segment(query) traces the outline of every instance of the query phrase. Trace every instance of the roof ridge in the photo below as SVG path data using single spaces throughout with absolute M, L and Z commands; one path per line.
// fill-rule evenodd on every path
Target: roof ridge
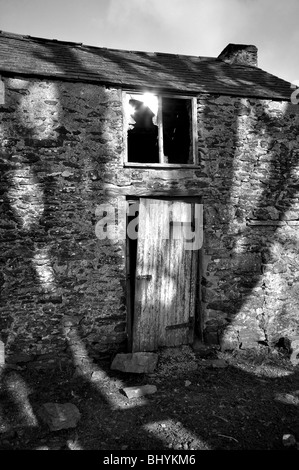
M 14 33 L 2 30 L 0 30 L 0 36 L 22 40 L 26 41 L 31 40 L 41 42 L 51 42 L 61 44 L 65 44 L 79 46 L 92 47 L 99 48 L 101 47 L 95 46 L 90 46 L 82 43 L 71 41 L 66 41 L 58 39 L 53 38 L 53 39 L 43 37 L 27 35 L 26 34 Z
M 35 36 L 18 34 L 0 30 L 0 36 L 11 38 L 18 40 L 29 41 L 31 40 L 39 42 L 48 42 L 62 44 L 66 44 L 78 46 L 82 46 L 84 44 L 82 43 L 75 42 L 69 41 L 65 41 L 56 39 L 44 38 Z
M 0 30 L 0 36 L 11 38 L 19 40 L 30 41 L 45 43 L 63 44 L 68 45 L 75 47 L 91 48 L 101 50 L 130 53 L 137 54 L 149 55 L 177 57 L 182 57 L 198 59 L 205 59 L 216 60 L 216 57 L 208 56 L 198 56 L 189 54 L 173 53 L 164 52 L 156 51 L 148 51 L 134 50 L 115 48 L 106 47 L 91 45 L 83 43 L 71 41 L 66 41 L 58 39 L 53 39 L 40 37 L 36 36 L 26 35 Z
M 24 35 L 18 34 L 19 33 L 14 33 L 6 31 L 0 30 L 0 35 L 4 37 L 12 38 L 22 40 L 24 40 Z

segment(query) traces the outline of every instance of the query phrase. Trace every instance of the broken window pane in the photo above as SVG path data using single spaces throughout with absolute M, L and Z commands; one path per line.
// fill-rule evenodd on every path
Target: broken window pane
M 158 129 L 157 122 L 158 98 L 152 94 L 147 93 L 143 94 L 127 94 L 127 98 L 128 146 L 128 162 L 159 163 Z

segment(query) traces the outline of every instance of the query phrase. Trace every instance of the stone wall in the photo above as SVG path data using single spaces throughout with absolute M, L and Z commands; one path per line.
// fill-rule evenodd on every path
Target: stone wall
M 95 235 L 95 207 L 108 199 L 103 194 L 104 182 L 111 177 L 122 150 L 122 130 L 120 92 L 90 85 L 18 79 L 6 79 L 6 104 L 0 108 L 1 176 L 1 219 L 0 223 L 1 251 L 1 334 L 8 353 L 25 352 L 35 356 L 42 355 L 67 357 L 76 354 L 76 347 L 83 356 L 85 348 L 94 357 L 105 352 L 125 347 L 126 331 L 124 253 L 122 244 L 111 245 L 107 240 L 98 240 Z
M 273 346 L 281 336 L 291 336 L 298 333 L 299 282 L 299 263 L 297 255 L 299 246 L 298 229 L 299 222 L 298 175 L 299 139 L 298 132 L 299 118 L 298 107 L 293 104 L 253 99 L 232 99 L 228 97 L 209 98 L 204 95 L 199 101 L 200 144 L 203 150 L 202 161 L 211 182 L 210 190 L 204 199 L 205 217 L 205 234 L 203 288 L 203 304 L 205 323 L 204 335 L 207 341 L 220 342 L 223 348 L 238 347 L 255 347 L 259 340 Z
M 125 243 L 98 239 L 94 233 L 97 220 L 96 209 L 100 203 L 117 204 L 118 196 L 161 194 L 165 195 L 186 194 L 201 196 L 204 204 L 204 237 L 201 296 L 202 333 L 206 341 L 221 343 L 223 347 L 251 347 L 259 341 L 275 341 L 281 336 L 293 334 L 298 329 L 296 320 L 298 299 L 297 232 L 299 201 L 297 197 L 298 116 L 296 106 L 284 103 L 250 99 L 203 95 L 198 98 L 198 144 L 202 168 L 188 169 L 153 169 L 123 168 L 123 131 L 121 91 L 96 85 L 31 79 L 6 78 L 6 104 L 0 107 L 1 216 L 0 227 L 1 257 L 0 281 L 1 289 L 1 308 L 0 331 L 8 354 L 23 352 L 37 357 L 67 357 L 88 354 L 94 358 L 126 347 L 126 308 Z

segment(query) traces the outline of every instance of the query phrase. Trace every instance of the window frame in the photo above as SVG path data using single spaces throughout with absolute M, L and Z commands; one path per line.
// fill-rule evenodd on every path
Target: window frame
M 159 168 L 163 167 L 170 168 L 199 168 L 198 149 L 197 116 L 197 99 L 194 95 L 192 96 L 174 94 L 159 92 L 151 90 L 136 90 L 138 89 L 131 90 L 127 89 L 122 91 L 123 130 L 123 140 L 124 144 L 123 161 L 123 165 L 126 167 L 140 167 Z M 127 94 L 142 94 L 147 92 L 154 94 L 158 99 L 158 111 L 157 116 L 158 136 L 159 158 L 159 162 L 155 163 L 145 162 L 128 162 L 128 147 L 127 138 L 128 124 L 126 108 L 126 98 Z M 191 142 L 193 163 L 166 163 L 164 158 L 162 110 L 162 98 L 169 98 L 189 100 L 191 104 Z

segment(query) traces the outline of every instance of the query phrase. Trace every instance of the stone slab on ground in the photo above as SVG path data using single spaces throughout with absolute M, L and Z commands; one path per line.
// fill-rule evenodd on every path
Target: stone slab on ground
M 148 384 L 143 386 L 127 387 L 123 389 L 123 390 L 128 398 L 131 399 L 141 397 L 145 395 L 156 393 L 157 389 L 158 388 L 154 385 L 148 385 Z
M 54 431 L 76 427 L 81 415 L 78 409 L 74 404 L 70 403 L 59 404 L 57 403 L 46 403 L 41 406 L 38 411 L 38 414 L 42 421 L 48 425 L 50 430 Z
M 158 360 L 158 356 L 156 353 L 144 352 L 137 352 L 135 353 L 127 353 L 129 354 L 121 353 L 117 354 L 114 359 L 111 365 L 111 369 L 129 373 L 151 373 L 155 370 Z

